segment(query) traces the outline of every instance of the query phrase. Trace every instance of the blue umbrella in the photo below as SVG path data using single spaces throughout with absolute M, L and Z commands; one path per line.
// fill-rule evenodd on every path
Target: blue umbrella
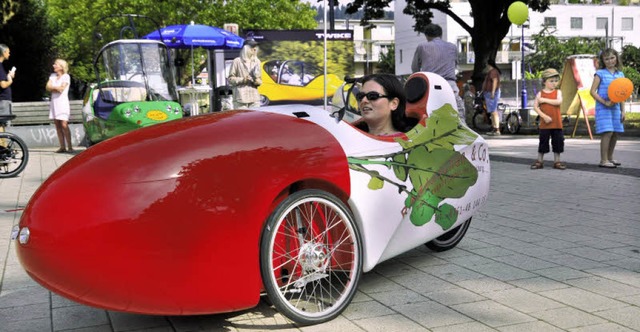
M 216 27 L 192 23 L 188 24 L 172 25 L 153 31 L 142 38 L 161 41 L 170 48 L 177 48 L 192 49 L 192 84 L 195 84 L 193 57 L 193 48 L 198 47 L 209 49 L 239 49 L 243 47 L 244 43 L 244 39 L 226 30 Z
M 216 27 L 205 25 L 197 24 L 191 23 L 192 24 L 171 25 L 155 31 L 143 37 L 144 39 L 160 40 L 166 44 L 169 48 L 187 48 L 200 47 L 210 49 L 241 49 L 244 43 L 244 39 L 226 30 Z

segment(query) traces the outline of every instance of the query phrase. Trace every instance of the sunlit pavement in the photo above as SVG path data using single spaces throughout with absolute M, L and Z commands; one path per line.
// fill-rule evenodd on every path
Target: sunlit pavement
M 47 291 L 28 277 L 17 260 L 10 232 L 13 225 L 18 223 L 20 212 L 9 211 L 24 206 L 37 188 L 52 172 L 72 156 L 52 153 L 55 149 L 34 149 L 25 172 L 16 178 L 0 180 L 0 331 L 254 331 L 275 330 L 308 331 L 640 331 L 640 139 L 624 139 L 618 142 L 616 158 L 624 164 L 618 169 L 599 169 L 599 140 L 567 139 L 563 160 L 569 165 L 567 170 L 552 169 L 552 155 L 547 156 L 544 169 L 532 170 L 528 167 L 537 155 L 537 138 L 533 136 L 501 136 L 487 138 L 492 155 L 492 186 L 488 202 L 474 218 L 466 237 L 457 248 L 440 254 L 419 248 L 382 264 L 363 276 L 356 298 L 340 317 L 328 323 L 304 328 L 297 328 L 264 302 L 254 309 L 235 313 L 199 316 L 175 317 L 136 315 L 100 310 L 73 303 Z M 87 202 L 70 202 L 66 209 Z

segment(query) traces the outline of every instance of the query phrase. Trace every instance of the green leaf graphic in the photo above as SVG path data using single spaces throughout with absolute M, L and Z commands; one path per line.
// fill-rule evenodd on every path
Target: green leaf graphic
M 397 178 L 402 181 L 406 181 L 408 175 L 406 166 L 400 166 L 396 164 L 399 164 L 406 165 L 406 157 L 404 153 L 400 153 L 402 154 L 396 154 L 393 158 L 393 162 L 395 163 L 393 167 L 394 172 Z
M 426 122 L 426 127 L 419 125 L 407 133 L 408 141 L 397 139 L 396 141 L 406 149 L 419 145 L 426 145 L 429 150 L 438 149 L 454 149 L 454 145 L 468 145 L 475 141 L 478 135 L 460 123 L 457 111 L 449 104 L 445 104 L 439 109 L 433 111 Z
M 436 195 L 443 198 L 449 197 L 456 198 L 462 197 L 470 186 L 472 186 L 477 181 L 477 170 L 463 155 L 455 151 L 438 149 L 439 150 L 429 151 L 422 145 L 411 150 L 408 157 L 407 164 L 414 167 L 409 169 L 409 177 L 414 187 L 417 191 L 424 191 L 426 188 Z
M 368 188 L 372 190 L 375 190 L 382 189 L 384 185 L 384 180 L 379 177 L 373 175 L 379 175 L 379 173 L 374 171 L 370 180 L 368 184 Z
M 433 216 L 436 212 L 436 208 L 443 199 L 434 195 L 430 191 L 426 191 L 417 199 L 414 198 L 418 195 L 413 195 L 409 197 L 405 201 L 405 205 L 412 208 L 410 216 L 411 223 L 417 226 L 421 226 L 425 224 L 431 220 Z
M 458 216 L 458 212 L 452 205 L 448 204 L 443 204 L 436 213 L 435 222 L 442 227 L 443 231 L 448 229 L 456 222 Z

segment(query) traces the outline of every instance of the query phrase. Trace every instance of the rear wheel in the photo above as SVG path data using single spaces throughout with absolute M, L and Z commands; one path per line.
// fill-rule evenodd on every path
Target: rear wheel
M 470 218 L 464 222 L 460 225 L 446 233 L 435 239 L 425 244 L 428 248 L 434 251 L 440 252 L 452 249 L 460 242 L 466 233 L 469 227 L 472 218 Z
M 260 257 L 262 278 L 268 297 L 279 312 L 300 325 L 318 324 L 335 318 L 346 308 L 355 294 L 362 269 L 362 246 L 359 231 L 349 210 L 341 201 L 331 194 L 318 190 L 303 190 L 288 197 L 279 204 L 268 220 L 262 235 Z
M 29 155 L 26 144 L 22 139 L 15 135 L 10 133 L 0 133 L 0 178 L 6 178 L 16 176 L 24 170 L 27 164 Z
M 512 113 L 507 116 L 505 125 L 506 129 L 507 132 L 511 134 L 516 134 L 519 132 L 520 128 L 520 120 L 518 115 L 513 113 Z
M 473 117 L 473 126 L 477 131 L 482 132 L 487 132 L 491 130 L 492 128 L 491 121 L 488 113 L 484 112 L 476 112 Z

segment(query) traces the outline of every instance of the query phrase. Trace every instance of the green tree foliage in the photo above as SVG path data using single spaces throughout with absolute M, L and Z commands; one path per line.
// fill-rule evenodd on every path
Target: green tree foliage
M 485 67 L 488 60 L 494 60 L 503 39 L 507 34 L 512 24 L 508 19 L 507 12 L 509 6 L 517 0 L 469 0 L 472 12 L 473 26 L 469 25 L 452 11 L 449 0 L 407 0 L 407 4 L 403 12 L 415 18 L 414 30 L 418 32 L 424 31 L 424 27 L 431 22 L 433 15 L 432 10 L 437 10 L 449 16 L 468 32 L 471 37 L 475 55 L 475 59 L 473 79 L 474 85 L 479 86 L 483 79 L 482 71 Z M 362 22 L 382 17 L 385 8 L 389 6 L 391 0 L 355 0 L 347 5 L 347 13 L 354 13 L 360 10 L 364 12 Z M 543 12 L 549 8 L 550 0 L 522 0 L 531 10 Z
M 380 54 L 380 58 L 377 65 L 378 72 L 382 73 L 386 73 L 395 74 L 395 46 L 391 44 L 387 51 Z
M 633 45 L 627 45 L 622 48 L 621 60 L 624 66 L 623 71 L 626 77 L 630 79 L 633 82 L 636 93 L 640 85 L 640 48 Z
M 640 71 L 640 48 L 633 45 L 625 45 L 622 50 L 621 58 L 623 65 L 635 68 L 638 71 Z
M 538 78 L 541 71 L 547 68 L 555 68 L 561 71 L 564 66 L 565 61 L 568 56 L 580 54 L 588 54 L 597 55 L 604 47 L 604 38 L 596 38 L 574 37 L 565 40 L 560 40 L 551 34 L 548 30 L 543 28 L 539 33 L 532 36 L 533 41 L 536 46 L 536 52 L 526 56 L 526 62 L 530 68 L 530 72 L 527 73 L 527 79 Z M 621 58 L 623 66 L 622 69 L 626 77 L 632 81 L 636 90 L 640 85 L 640 49 L 633 45 L 627 45 L 622 48 Z
M 595 55 L 602 49 L 604 41 L 602 38 L 596 38 L 574 37 L 564 40 L 560 40 L 551 34 L 547 28 L 544 28 L 537 34 L 532 35 L 532 39 L 536 47 L 536 51 L 526 56 L 525 61 L 533 74 L 538 73 L 547 68 L 554 68 L 561 71 L 564 66 L 565 61 L 568 56 L 582 54 L 590 54 Z
M 45 88 L 48 77 L 52 70 L 54 55 L 50 53 L 52 35 L 48 27 L 44 3 L 40 0 L 21 0 L 18 7 L 14 4 L 11 8 L 18 9 L 7 22 L 0 27 L 0 42 L 9 46 L 11 53 L 10 58 L 2 63 L 7 70 L 13 66 L 17 68 L 15 80 L 12 86 L 12 95 L 13 101 L 29 101 L 40 100 L 46 95 Z M 7 6 L 8 2 L 3 2 L 3 11 Z M 4 12 L 4 20 L 8 18 Z
M 15 15 L 19 7 L 19 1 L 9 0 L 2 0 L 0 3 L 1 11 L 0 15 L 2 15 L 0 22 L 3 25 L 7 24 L 11 18 Z
M 340 5 L 335 7 L 334 17 L 336 20 L 347 19 L 359 20 L 363 18 L 363 14 L 361 11 L 351 14 L 347 14 L 347 5 Z M 322 21 L 324 18 L 324 8 L 322 5 L 322 0 L 317 0 L 320 5 L 312 7 L 317 10 L 316 21 Z M 395 14 L 393 10 L 385 10 L 382 19 L 389 20 L 393 20 Z M 330 19 L 328 14 L 327 20 Z
M 187 24 L 192 21 L 196 23 L 222 27 L 224 23 L 237 23 L 241 30 L 256 29 L 311 29 L 316 27 L 315 12 L 308 4 L 289 0 L 221 0 L 199 1 L 165 0 L 77 0 L 73 1 L 49 0 L 48 5 L 49 20 L 57 32 L 54 39 L 56 53 L 69 60 L 71 69 L 75 76 L 85 81 L 90 81 L 94 79 L 92 63 L 97 50 L 93 38 L 94 27 L 99 18 L 120 13 L 145 15 L 158 21 L 161 26 L 176 24 Z M 153 30 L 139 32 L 143 35 Z M 111 26 L 115 31 L 121 27 Z

